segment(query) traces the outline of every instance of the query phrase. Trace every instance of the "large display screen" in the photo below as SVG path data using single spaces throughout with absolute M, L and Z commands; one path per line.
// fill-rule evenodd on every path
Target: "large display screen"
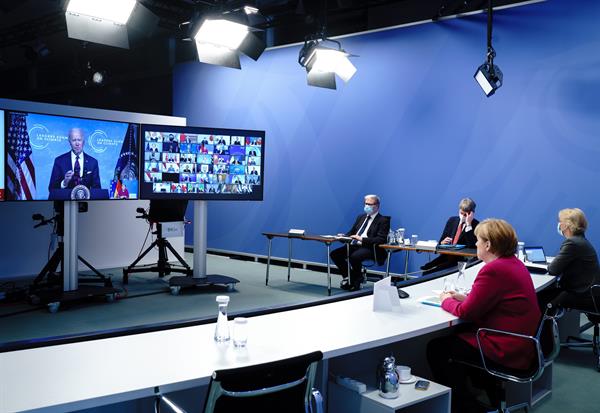
M 6 200 L 138 199 L 139 167 L 139 124 L 11 111 L 5 111 L 6 195 Z
M 4 157 L 4 139 L 1 138 L 4 136 L 4 111 L 0 109 L 0 168 L 0 201 L 4 200 L 4 170 L 5 166 Z
M 141 198 L 148 199 L 230 200 L 263 200 L 265 131 L 148 125 L 142 125 L 142 162 L 143 178 L 141 182 Z

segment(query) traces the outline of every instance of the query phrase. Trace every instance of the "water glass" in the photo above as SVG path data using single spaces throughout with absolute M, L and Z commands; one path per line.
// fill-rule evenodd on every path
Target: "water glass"
M 418 240 L 418 235 L 414 234 L 411 237 L 411 245 L 415 246 L 417 244 Z
M 398 244 L 402 244 L 403 242 L 405 230 L 404 228 L 400 228 L 396 230 L 396 239 L 398 243 Z
M 243 317 L 236 317 L 234 320 L 233 336 L 233 340 L 234 346 L 239 348 L 241 347 L 245 347 L 247 343 L 248 337 L 248 327 L 247 318 Z
M 444 284 L 443 291 L 445 292 L 456 291 L 456 287 L 454 279 L 454 276 L 451 275 L 444 278 Z

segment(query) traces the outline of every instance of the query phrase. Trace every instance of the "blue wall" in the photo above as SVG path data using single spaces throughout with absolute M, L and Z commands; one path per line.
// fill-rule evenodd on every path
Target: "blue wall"
M 495 12 L 494 45 L 497 52 L 496 62 L 504 72 L 505 84 L 491 99 L 484 96 L 472 76 L 485 57 L 486 16 L 480 15 L 357 36 L 341 40 L 345 49 L 361 56 L 352 59 L 359 71 L 346 86 L 338 78 L 338 91 L 307 87 L 304 70 L 296 63 L 299 45 L 268 51 L 256 62 L 245 60 L 241 71 L 194 63 L 177 66 L 174 78 L 174 114 L 187 117 L 189 125 L 258 129 L 266 129 L 265 202 L 214 202 L 209 204 L 208 247 L 265 254 L 267 245 L 260 231 L 284 231 L 290 228 L 304 228 L 312 233 L 329 234 L 347 230 L 362 207 L 362 195 L 375 192 L 382 197 L 382 213 L 392 215 L 392 227 L 405 227 L 408 234 L 419 234 L 422 239 L 437 239 L 448 216 L 456 213 L 460 197 L 469 196 L 478 202 L 477 218 L 502 217 L 512 223 L 526 244 L 543 244 L 551 255 L 556 253 L 561 240 L 555 231 L 557 210 L 575 206 L 584 209 L 591 223 L 587 238 L 600 247 L 600 219 L 596 192 L 600 178 L 600 70 L 600 32 L 596 23 L 600 20 L 600 1 L 585 0 L 574 6 L 567 0 L 554 0 Z M 296 243 L 296 258 L 325 262 L 324 248 L 310 242 Z M 275 242 L 274 255 L 287 256 L 287 243 Z M 424 255 L 413 264 L 423 263 Z M 393 264 L 399 270 L 399 258 Z

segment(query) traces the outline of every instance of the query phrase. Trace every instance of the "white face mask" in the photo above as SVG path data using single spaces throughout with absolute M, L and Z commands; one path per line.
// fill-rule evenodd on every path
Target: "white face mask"
M 557 225 L 557 231 L 559 235 L 564 237 L 564 235 L 560 227 L 560 222 L 558 222 Z

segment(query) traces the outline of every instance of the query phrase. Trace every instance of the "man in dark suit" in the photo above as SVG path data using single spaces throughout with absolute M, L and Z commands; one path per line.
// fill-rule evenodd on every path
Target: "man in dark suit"
M 465 245 L 466 248 L 474 248 L 477 240 L 473 231 L 479 222 L 474 217 L 476 204 L 471 198 L 463 198 L 459 204 L 459 216 L 449 217 L 439 241 L 439 244 L 445 245 L 452 244 L 458 244 Z M 461 257 L 442 254 L 421 267 L 424 275 L 452 267 L 456 266 Z
M 55 158 L 48 189 L 50 191 L 54 189 L 71 189 L 78 185 L 83 185 L 90 189 L 93 188 L 101 188 L 99 173 L 99 169 L 97 160 L 83 151 L 85 140 L 83 130 L 79 128 L 72 128 L 69 132 L 68 140 L 71 147 L 70 151 Z
M 387 236 L 390 229 L 390 217 L 379 214 L 380 204 L 380 198 L 376 195 L 367 195 L 364 199 L 364 214 L 359 215 L 351 229 L 344 235 L 348 237 L 352 238 L 349 251 L 349 258 L 347 255 L 347 247 L 345 246 L 336 249 L 331 252 L 330 257 L 340 271 L 343 277 L 341 288 L 347 290 L 354 291 L 359 290 L 362 278 L 362 262 L 369 259 L 374 259 L 381 265 L 385 261 L 386 253 L 377 246 L 383 244 L 387 241 Z M 348 270 L 348 257 L 350 265 L 350 279 L 347 278 Z

